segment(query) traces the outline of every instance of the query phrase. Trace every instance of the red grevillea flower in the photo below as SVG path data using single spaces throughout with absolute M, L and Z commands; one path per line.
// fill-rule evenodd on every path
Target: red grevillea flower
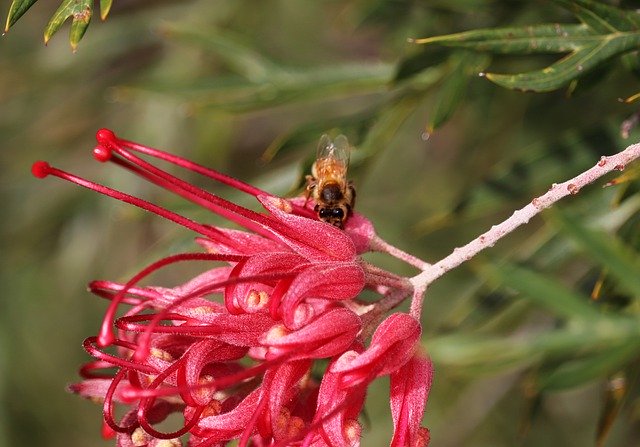
M 421 328 L 415 317 L 398 313 L 385 318 L 385 314 L 413 292 L 408 280 L 364 262 L 360 255 L 371 250 L 385 251 L 419 267 L 423 263 L 378 239 L 369 220 L 354 212 L 342 230 L 316 219 L 312 203 L 302 198 L 282 199 L 188 160 L 116 137 L 112 131 L 99 130 L 94 155 L 100 162 L 110 161 L 155 184 L 242 226 L 242 231 L 203 224 L 149 202 L 62 171 L 44 162 L 36 162 L 31 170 L 36 177 L 56 176 L 157 214 L 197 233 L 203 252 L 173 254 L 146 267 L 125 284 L 96 280 L 88 286 L 93 293 L 110 301 L 99 334 L 84 341 L 85 349 L 96 359 L 80 368 L 84 380 L 70 388 L 82 396 L 102 401 L 106 435 L 116 434 L 118 446 L 181 445 L 186 438 L 189 446 L 220 446 L 237 439 L 240 445 L 285 445 L 344 446 L 359 445 L 361 428 L 358 420 L 369 384 L 379 376 L 391 376 L 390 402 L 394 425 L 393 446 L 426 446 L 429 436 L 421 421 L 432 379 L 432 364 L 418 349 Z M 239 206 L 167 173 L 148 160 L 157 159 L 198 173 L 254 196 L 267 212 L 261 213 Z M 182 285 L 171 288 L 138 285 L 147 275 L 178 262 L 199 262 L 206 266 L 205 271 Z M 155 426 L 176 412 L 184 418 L 177 428 L 161 430 Z M 381 295 L 376 301 L 364 302 L 356 298 L 365 287 Z M 124 407 L 124 415 L 116 418 L 115 407 Z

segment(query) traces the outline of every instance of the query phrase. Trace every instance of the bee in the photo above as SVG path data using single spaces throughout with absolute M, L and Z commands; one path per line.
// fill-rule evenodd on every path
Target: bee
M 307 200 L 311 197 L 315 200 L 314 210 L 320 220 L 341 228 L 351 213 L 355 204 L 356 192 L 352 182 L 346 178 L 349 163 L 350 147 L 347 139 L 344 135 L 340 135 L 333 141 L 325 133 L 319 141 L 316 160 L 312 166 L 311 175 L 306 176 L 307 184 L 305 192 Z

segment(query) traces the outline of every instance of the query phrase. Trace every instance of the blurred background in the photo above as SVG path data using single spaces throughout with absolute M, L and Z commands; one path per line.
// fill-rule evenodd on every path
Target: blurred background
M 136 209 L 54 179 L 37 180 L 30 175 L 31 162 L 42 158 L 61 168 L 164 205 L 196 219 L 215 222 L 214 218 L 111 166 L 96 163 L 91 156 L 96 129 L 107 126 L 122 137 L 179 154 L 285 197 L 299 194 L 321 133 L 346 134 L 354 147 L 350 171 L 358 192 L 357 210 L 371 218 L 383 239 L 432 263 L 504 219 L 555 183 L 566 180 L 639 139 L 635 129 L 626 141 L 620 135 L 620 124 L 635 113 L 638 106 L 617 101 L 638 91 L 636 68 L 614 58 L 567 87 L 548 93 L 524 93 L 500 87 L 477 75 L 482 71 L 513 73 L 543 67 L 559 58 L 555 55 L 493 57 L 482 53 L 408 43 L 406 39 L 459 32 L 479 28 L 578 22 L 559 2 L 490 0 L 217 0 L 116 0 L 105 23 L 96 15 L 74 54 L 68 46 L 68 24 L 44 46 L 41 33 L 59 2 L 38 2 L 0 40 L 0 153 L 2 221 L 0 328 L 0 446 L 113 446 L 100 438 L 101 406 L 67 393 L 66 386 L 78 379 L 77 368 L 87 359 L 81 340 L 96 333 L 106 304 L 85 291 L 90 279 L 127 280 L 138 269 L 161 256 L 196 247 L 189 232 Z M 534 220 L 473 261 L 442 277 L 429 290 L 425 299 L 423 345 L 433 358 L 437 371 L 424 423 L 432 431 L 432 446 L 640 446 L 639 333 L 612 330 L 638 320 L 638 208 L 637 181 L 601 189 L 610 176 Z M 378 380 L 367 399 L 363 446 L 381 446 L 389 444 L 392 426 L 388 402 L 388 381 Z M 564 299 L 599 310 L 599 319 L 586 320 L 553 307 Z M 520 281 L 505 288 L 503 270 L 485 269 L 504 263 L 517 264 Z M 186 174 L 190 180 L 249 206 L 253 201 Z M 374 261 L 405 276 L 417 273 L 385 256 L 371 256 Z M 157 281 L 178 285 L 189 276 L 175 268 Z M 545 292 L 527 293 L 531 284 L 546 284 Z M 5 18 L 10 1 L 0 2 Z

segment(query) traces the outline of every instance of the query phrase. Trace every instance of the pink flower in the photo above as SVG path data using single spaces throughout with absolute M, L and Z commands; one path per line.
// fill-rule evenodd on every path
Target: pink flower
M 54 175 L 157 214 L 195 232 L 205 252 L 175 254 L 151 264 L 124 284 L 97 280 L 90 284 L 90 291 L 110 301 L 99 335 L 85 339 L 84 348 L 96 359 L 80 369 L 84 380 L 70 388 L 82 396 L 103 401 L 105 433 L 116 432 L 118 446 L 161 445 L 162 441 L 181 446 L 179 438 L 188 433 L 190 446 L 218 446 L 236 438 L 243 445 L 359 445 L 361 429 L 358 419 L 369 383 L 380 376 L 391 375 L 391 406 L 395 429 L 392 446 L 427 445 L 429 432 L 419 426 L 433 375 L 430 361 L 417 352 L 421 330 L 419 322 L 407 314 L 393 314 L 376 327 L 388 311 L 413 292 L 408 280 L 364 262 L 360 254 L 373 249 L 386 251 L 416 265 L 415 259 L 379 240 L 367 218 L 354 212 L 342 230 L 316 219 L 312 204 L 303 198 L 282 199 L 190 161 L 116 137 L 110 130 L 99 130 L 95 157 L 101 161 L 110 161 L 245 228 L 234 230 L 200 223 L 146 201 L 64 172 L 43 162 L 36 162 L 31 171 L 39 178 Z M 258 213 L 225 200 L 167 173 L 137 154 L 175 164 L 231 186 L 256 197 L 267 213 Z M 184 284 L 171 288 L 136 285 L 145 277 L 176 262 L 195 262 L 214 265 Z M 185 421 L 174 431 L 162 432 L 154 426 L 174 413 L 181 413 Z M 356 298 L 365 287 L 380 294 L 379 300 L 368 304 Z M 115 405 L 129 409 L 118 422 L 113 415 Z M 314 375 L 325 359 L 330 362 L 319 380 Z M 123 304 L 130 306 L 121 316 L 115 317 Z M 373 333 L 368 348 L 366 335 Z

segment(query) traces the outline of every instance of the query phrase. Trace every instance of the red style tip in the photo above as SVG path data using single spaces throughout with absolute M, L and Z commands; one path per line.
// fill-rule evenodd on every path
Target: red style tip
M 96 160 L 100 162 L 106 162 L 110 160 L 112 155 L 112 151 L 110 148 L 100 145 L 99 145 L 95 147 L 93 151 L 93 155 Z
M 109 161 L 112 155 L 112 148 L 116 145 L 117 141 L 117 137 L 115 136 L 114 132 L 106 128 L 102 128 L 96 132 L 96 139 L 99 144 L 94 149 L 93 154 L 95 159 L 101 162 Z
M 116 142 L 117 138 L 114 133 L 115 132 L 105 128 L 101 128 L 96 133 L 96 139 L 99 144 L 109 147 L 111 145 Z
M 35 161 L 32 166 L 31 171 L 34 176 L 41 179 L 47 177 L 51 172 L 51 166 L 47 162 L 43 161 Z
M 97 345 L 100 347 L 104 347 L 109 346 L 115 341 L 115 337 L 112 330 L 110 326 L 110 321 L 104 321 L 102 325 L 99 333 L 97 339 Z

